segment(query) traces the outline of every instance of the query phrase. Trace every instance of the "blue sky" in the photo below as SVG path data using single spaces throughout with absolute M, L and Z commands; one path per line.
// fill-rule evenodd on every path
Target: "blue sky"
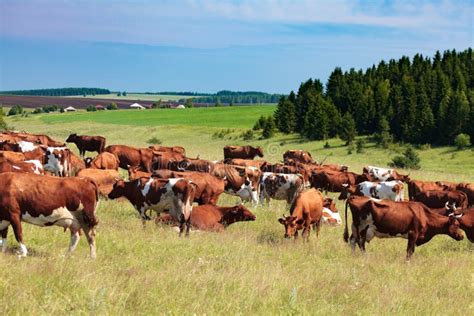
M 437 50 L 453 49 L 462 50 L 473 46 L 474 32 L 473 17 L 474 1 L 452 0 L 440 1 L 375 1 L 335 0 L 331 1 L 311 0 L 174 0 L 0 0 L 0 90 L 79 86 L 108 88 L 112 90 L 141 91 L 188 91 L 215 92 L 222 89 L 247 90 L 287 93 L 309 77 L 320 78 L 324 83 L 334 67 L 351 68 L 366 68 L 381 60 L 419 53 L 431 56 Z

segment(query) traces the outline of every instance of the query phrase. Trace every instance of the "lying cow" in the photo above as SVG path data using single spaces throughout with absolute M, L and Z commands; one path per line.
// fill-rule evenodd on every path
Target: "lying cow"
M 321 192 L 315 189 L 310 189 L 299 193 L 292 203 L 290 210 L 290 216 L 279 218 L 279 222 L 285 227 L 285 238 L 290 238 L 294 236 L 295 240 L 298 236 L 298 231 L 303 230 L 302 234 L 303 240 L 308 240 L 312 225 L 318 237 L 319 235 L 320 226 L 322 222 L 324 198 L 321 193 Z
M 186 225 L 186 236 L 189 236 L 190 223 L 189 221 L 192 210 L 192 202 L 194 198 L 196 187 L 191 181 L 180 178 L 164 179 L 160 179 L 152 177 L 150 178 L 143 177 L 132 181 L 127 181 L 120 180 L 115 183 L 112 190 L 108 196 L 111 199 L 116 199 L 124 196 L 135 208 L 139 213 L 144 225 L 146 220 L 150 220 L 150 217 L 146 215 L 146 210 L 153 210 L 158 214 L 164 211 L 168 211 L 172 218 L 180 223 L 180 237 Z
M 81 170 L 77 173 L 76 177 L 87 178 L 93 180 L 98 186 L 100 192 L 103 196 L 107 196 L 112 190 L 114 184 L 120 179 L 120 175 L 117 170 L 90 169 L 85 169 Z
M 0 173 L 10 172 L 25 173 L 44 174 L 44 171 L 43 166 L 40 161 L 36 160 L 22 161 L 15 161 L 4 160 L 0 161 Z
M 264 157 L 263 150 L 261 147 L 243 146 L 225 146 L 224 149 L 224 159 L 238 158 L 243 159 L 253 159 L 257 156 L 262 157 Z
M 335 205 L 334 201 L 330 198 L 326 198 L 323 203 L 323 209 L 322 220 L 323 224 L 325 224 L 333 226 L 337 226 L 342 224 L 342 220 L 340 215 Z
M 102 152 L 93 159 L 88 157 L 84 159 L 85 166 L 88 168 L 97 169 L 101 169 L 118 170 L 120 162 L 116 156 L 108 152 Z
M 91 257 L 96 257 L 95 236 L 94 228 L 98 223 L 95 213 L 98 202 L 98 189 L 96 184 L 88 179 L 72 178 L 60 178 L 20 173 L 4 173 L 0 178 L 0 229 L 2 237 L 2 251 L 5 252 L 7 248 L 7 238 L 8 226 L 12 225 L 15 236 L 20 246 L 19 256 L 26 256 L 28 251 L 23 241 L 21 221 L 43 227 L 53 225 L 60 226 L 71 231 L 71 242 L 69 248 L 69 253 L 75 250 L 80 237 L 79 231 L 83 230 L 89 243 Z
M 380 199 L 386 199 L 396 201 L 403 201 L 404 195 L 404 187 L 403 182 L 396 180 L 391 181 L 377 182 L 364 181 L 356 185 L 343 185 L 343 189 L 339 197 L 339 200 L 347 199 L 351 195 L 366 196 L 375 198 Z
M 269 204 L 270 199 L 285 200 L 288 204 L 292 203 L 295 198 L 304 188 L 305 182 L 303 176 L 298 174 L 288 174 L 278 173 L 264 172 L 261 177 L 260 184 L 260 203 L 263 204 L 265 199 Z
M 448 202 L 449 204 L 453 203 L 460 208 L 468 208 L 468 200 L 467 196 L 464 192 L 458 191 L 446 191 L 430 190 L 428 191 L 421 192 L 414 196 L 416 197 L 412 200 L 420 202 L 431 208 L 443 208 Z
M 383 168 L 372 166 L 367 166 L 363 168 L 363 173 L 369 175 L 373 180 L 382 181 L 387 181 L 398 180 L 402 181 L 407 182 L 410 180 L 409 175 L 403 175 L 399 174 L 396 170 L 392 169 Z
M 190 221 L 191 225 L 194 229 L 206 231 L 221 231 L 225 229 L 230 225 L 237 222 L 246 221 L 253 221 L 257 218 L 251 211 L 242 204 L 231 207 L 224 207 L 206 204 L 207 205 L 194 206 L 191 215 Z M 168 214 L 165 214 L 156 218 L 156 222 L 175 225 L 179 224 Z
M 351 247 L 354 252 L 356 243 L 365 254 L 365 241 L 369 242 L 375 237 L 381 238 L 400 237 L 408 239 L 407 255 L 406 258 L 408 262 L 415 250 L 415 246 L 419 246 L 429 241 L 437 234 L 446 234 L 458 241 L 463 239 L 463 235 L 459 228 L 458 215 L 451 214 L 449 217 L 440 215 L 430 211 L 428 207 L 421 203 L 408 201 L 400 202 L 396 202 L 388 200 L 379 200 L 363 196 L 350 196 L 346 203 L 344 239 L 347 243 L 350 240 Z M 350 206 L 353 221 L 352 226 L 352 234 L 349 239 L 347 220 L 347 205 Z
M 93 152 L 102 153 L 105 148 L 106 138 L 99 136 L 88 136 L 84 135 L 70 134 L 66 141 L 68 143 L 74 143 L 78 147 L 79 151 L 81 157 L 84 157 L 86 151 Z

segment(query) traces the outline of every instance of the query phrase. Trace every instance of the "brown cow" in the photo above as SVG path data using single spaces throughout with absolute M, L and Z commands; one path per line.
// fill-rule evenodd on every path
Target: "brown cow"
M 408 186 L 409 200 L 414 200 L 414 197 L 418 194 L 425 191 L 438 190 L 442 191 L 443 189 L 444 191 L 444 186 L 435 182 L 424 181 L 416 180 L 411 180 L 408 182 Z
M 95 236 L 95 227 L 98 223 L 95 213 L 98 202 L 98 189 L 96 184 L 88 179 L 72 178 L 60 178 L 30 174 L 16 173 L 5 173 L 0 178 L 0 229 L 2 237 L 2 251 L 5 252 L 7 248 L 7 240 L 8 226 L 12 225 L 16 240 L 20 245 L 20 256 L 27 256 L 27 249 L 23 242 L 22 227 L 21 221 L 44 227 L 54 225 L 60 226 L 71 231 L 71 241 L 68 252 L 73 252 L 78 243 L 81 229 L 83 230 L 89 243 L 91 257 L 96 257 Z
M 152 149 L 146 148 L 135 148 L 130 146 L 122 145 L 110 145 L 105 148 L 105 151 L 110 153 L 116 156 L 119 161 L 119 167 L 126 170 L 131 166 L 140 166 L 144 170 L 148 172 L 153 172 L 151 167 L 153 160 L 154 154 Z
M 297 161 L 301 163 L 313 163 L 315 162 L 312 157 L 310 153 L 308 151 L 300 150 L 287 150 L 283 155 L 283 160 L 285 161 L 289 159 L 292 159 Z
M 168 169 L 176 171 L 194 171 L 206 173 L 212 173 L 215 164 L 211 161 L 200 159 L 185 158 L 180 161 L 173 161 L 169 162 Z M 157 164 L 153 164 L 154 167 Z
M 0 159 L 6 159 L 10 161 L 25 161 L 26 159 L 25 155 L 24 154 L 20 152 L 6 151 L 0 151 Z
M 253 159 L 257 156 L 262 157 L 264 157 L 263 150 L 261 147 L 254 147 L 250 146 L 246 145 L 248 146 L 225 146 L 224 149 L 224 159 L 236 158 L 247 159 Z
M 127 181 L 120 180 L 115 183 L 112 190 L 108 196 L 111 199 L 116 199 L 122 197 L 126 197 L 139 213 L 143 224 L 151 218 L 146 213 L 147 210 L 153 210 L 158 214 L 164 211 L 168 211 L 173 218 L 180 223 L 180 236 L 186 227 L 186 236 L 189 236 L 190 222 L 190 217 L 192 210 L 192 203 L 196 189 L 196 185 L 190 181 L 180 178 L 164 179 L 160 179 L 152 177 L 148 178 L 144 177 L 131 181 Z
M 68 143 L 74 143 L 78 147 L 81 157 L 84 157 L 86 151 L 93 152 L 101 153 L 104 151 L 106 140 L 104 137 L 98 136 L 88 136 L 84 135 L 70 134 L 66 141 Z
M 464 192 L 467 196 L 468 200 L 468 204 L 472 206 L 473 204 L 474 206 L 474 183 L 459 183 L 456 187 L 457 190 Z
M 359 175 L 353 172 L 322 171 L 320 172 L 313 172 L 310 178 L 310 183 L 312 187 L 323 190 L 333 192 L 342 192 L 345 185 L 355 185 L 365 181 L 371 181 L 366 174 Z
M 448 191 L 430 190 L 421 192 L 416 195 L 413 200 L 420 202 L 431 208 L 441 208 L 445 207 L 446 203 L 452 204 L 453 203 L 460 208 L 468 208 L 468 197 L 464 192 L 460 191 Z
M 224 160 L 224 163 L 234 165 L 246 167 L 254 167 L 260 169 L 263 164 L 267 163 L 266 161 L 262 160 L 257 160 L 243 159 L 238 158 L 234 159 L 228 159 Z
M 84 163 L 87 168 L 96 169 L 101 169 L 118 170 L 119 166 L 119 162 L 118 158 L 114 155 L 108 152 L 102 152 L 93 159 L 88 157 L 84 159 Z
M 192 227 L 198 230 L 209 231 L 221 231 L 226 229 L 230 225 L 237 222 L 246 221 L 253 221 L 257 218 L 251 211 L 242 204 L 231 207 L 224 207 L 207 204 L 206 205 L 194 206 L 191 215 L 190 222 Z M 165 223 L 175 225 L 179 224 L 168 214 L 166 214 L 156 218 L 156 223 Z
M 7 131 L 0 134 L 0 140 L 6 140 L 10 139 L 12 142 L 16 142 L 25 141 L 50 147 L 64 147 L 65 145 L 64 143 L 53 140 L 52 138 L 46 135 L 24 133 Z
M 75 175 L 81 170 L 86 168 L 86 163 L 75 154 L 71 151 L 70 153 L 70 157 L 71 169 L 70 171 L 71 175 Z
M 285 228 L 285 238 L 290 238 L 294 236 L 296 240 L 299 230 L 303 229 L 302 236 L 304 240 L 308 240 L 312 225 L 316 232 L 317 236 L 319 236 L 319 232 L 322 221 L 324 198 L 321 193 L 321 192 L 315 189 L 310 189 L 299 193 L 293 202 L 290 209 L 290 216 L 281 218 L 278 220 Z
M 112 190 L 114 184 L 120 179 L 120 175 L 117 170 L 113 170 L 91 169 L 83 169 L 77 173 L 76 177 L 87 178 L 93 180 L 98 186 L 100 192 L 103 196 L 107 196 Z
M 185 148 L 180 146 L 174 146 L 170 147 L 158 145 L 152 145 L 147 148 L 154 150 L 153 151 L 161 152 L 176 153 L 181 154 L 184 158 L 186 154 Z
M 459 223 L 454 215 L 447 217 L 431 212 L 429 208 L 422 203 L 409 201 L 400 202 L 396 202 L 389 200 L 377 200 L 363 196 L 350 196 L 346 203 L 344 239 L 347 243 L 349 237 L 347 223 L 347 207 L 349 204 L 351 211 L 353 220 L 352 227 L 352 234 L 350 237 L 350 242 L 353 252 L 357 243 L 362 252 L 365 253 L 365 241 L 370 242 L 374 236 L 379 238 L 400 237 L 408 239 L 407 254 L 406 258 L 408 262 L 415 250 L 415 246 L 421 245 L 429 241 L 437 234 L 446 234 L 456 240 L 463 240 L 463 235 L 459 229 Z
M 40 161 L 36 160 L 26 161 L 16 161 L 4 160 L 0 160 L 0 173 L 10 172 L 25 173 L 44 174 L 43 166 Z
M 458 219 L 460 226 L 461 229 L 465 231 L 466 236 L 470 242 L 474 243 L 474 208 L 468 208 L 460 210 L 456 210 L 456 208 L 453 209 L 457 212 L 455 214 L 459 217 Z

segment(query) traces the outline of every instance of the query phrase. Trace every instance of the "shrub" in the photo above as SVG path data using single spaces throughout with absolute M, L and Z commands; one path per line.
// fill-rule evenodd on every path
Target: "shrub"
M 36 108 L 32 111 L 32 114 L 38 114 L 43 113 L 43 109 L 40 107 Z
M 340 139 L 346 142 L 346 146 L 354 140 L 357 133 L 356 126 L 356 124 L 352 116 L 349 112 L 346 112 L 342 118 L 341 125 L 340 123 L 339 135 Z
M 266 122 L 265 118 L 262 114 L 259 119 L 258 119 L 253 127 L 253 129 L 254 131 L 263 129 L 264 126 Z
M 95 106 L 91 105 L 87 107 L 86 110 L 88 112 L 93 112 L 97 111 L 97 108 Z
M 262 136 L 265 139 L 272 138 L 276 130 L 276 125 L 274 120 L 272 116 L 268 116 L 263 127 Z
M 250 129 L 246 131 L 241 134 L 241 136 L 243 139 L 244 140 L 252 140 L 254 138 L 254 134 L 253 130 L 250 130 Z
M 420 161 L 421 161 L 417 153 L 412 146 L 408 146 L 403 155 L 398 156 L 394 157 L 391 163 L 388 164 L 392 167 L 394 167 L 408 169 L 420 169 Z
M 458 150 L 461 150 L 472 145 L 471 144 L 470 136 L 466 134 L 461 133 L 456 136 L 454 140 L 454 144 L 455 144 Z
M 162 141 L 156 137 L 155 136 L 147 140 L 147 143 L 150 144 L 158 144 L 158 145 L 162 144 Z
M 363 139 L 358 139 L 356 143 L 356 152 L 359 153 L 364 153 L 365 151 L 365 146 L 364 148 L 365 143 Z
M 64 107 L 60 107 L 60 113 L 64 113 L 65 111 Z
M 327 140 L 325 144 L 324 143 L 324 148 L 327 149 L 331 147 L 329 143 L 328 142 Z
M 354 147 L 354 145 L 351 141 L 347 146 L 347 154 L 350 155 L 353 153 Z
M 11 108 L 10 109 L 7 115 L 10 116 L 20 114 L 24 113 L 23 112 L 23 107 L 19 105 L 16 105 Z
M 118 108 L 117 104 L 113 102 L 109 104 L 106 106 L 107 111 L 108 110 L 117 110 Z

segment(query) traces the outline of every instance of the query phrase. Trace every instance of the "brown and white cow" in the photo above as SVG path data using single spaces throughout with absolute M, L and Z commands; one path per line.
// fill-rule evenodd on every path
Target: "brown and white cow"
M 295 240 L 297 238 L 299 230 L 303 230 L 302 234 L 303 240 L 308 240 L 312 225 L 316 232 L 317 236 L 319 236 L 319 232 L 322 221 L 324 198 L 321 193 L 321 192 L 315 189 L 309 189 L 299 193 L 292 203 L 290 210 L 290 216 L 279 218 L 279 222 L 285 227 L 285 238 L 290 238 L 294 236 Z
M 460 191 L 448 191 L 430 190 L 421 192 L 416 195 L 413 200 L 420 202 L 431 208 L 443 208 L 447 203 L 450 204 L 455 203 L 456 207 L 463 208 L 468 208 L 468 197 L 464 192 Z
M 68 252 L 73 252 L 78 243 L 81 229 L 83 230 L 89 243 L 91 257 L 96 257 L 95 234 L 95 227 L 98 223 L 95 212 L 98 202 L 98 189 L 96 184 L 88 179 L 72 178 L 61 178 L 20 173 L 4 173 L 0 178 L 0 230 L 2 237 L 2 251 L 5 252 L 7 248 L 7 239 L 8 225 L 12 226 L 16 239 L 20 245 L 20 256 L 27 256 L 27 249 L 23 242 L 22 221 L 42 227 L 55 225 L 71 230 L 71 241 Z
M 323 224 L 326 224 L 332 226 L 337 226 L 342 224 L 342 220 L 340 215 L 332 198 L 325 198 L 323 205 L 323 211 L 322 220 Z
M 369 175 L 373 180 L 382 181 L 387 181 L 398 180 L 402 181 L 407 182 L 410 180 L 409 175 L 403 175 L 399 174 L 396 170 L 392 169 L 383 168 L 372 166 L 365 166 L 363 169 L 363 173 Z
M 287 159 L 292 159 L 301 163 L 313 163 L 315 162 L 312 157 L 310 153 L 308 151 L 300 150 L 287 150 L 283 155 L 284 162 L 285 161 L 289 160 Z
M 299 174 L 286 174 L 280 173 L 264 172 L 261 177 L 260 184 L 260 203 L 263 205 L 265 199 L 269 204 L 270 199 L 285 200 L 288 204 L 292 203 L 298 194 L 304 189 L 305 183 L 303 176 Z
M 20 161 L 0 160 L 0 173 L 10 172 L 25 173 L 44 174 L 44 171 L 42 163 L 39 160 Z
M 158 214 L 167 210 L 173 218 L 180 223 L 180 236 L 186 227 L 186 236 L 189 236 L 190 223 L 189 219 L 192 211 L 192 203 L 196 189 L 195 184 L 190 181 L 182 178 L 162 179 L 151 177 L 144 177 L 131 181 L 127 181 L 120 180 L 115 183 L 112 190 L 108 196 L 111 199 L 116 199 L 124 196 L 135 208 L 138 211 L 143 223 L 151 218 L 146 213 L 147 210 L 153 210 Z
M 95 136 L 79 135 L 75 134 L 70 134 L 66 141 L 68 143 L 72 143 L 76 144 L 76 145 L 79 150 L 80 156 L 84 157 L 86 151 L 93 152 L 102 153 L 104 150 L 106 142 L 105 138 L 101 136 Z
M 88 157 L 84 159 L 85 166 L 88 168 L 97 169 L 101 169 L 118 170 L 120 162 L 116 156 L 108 152 L 102 152 L 93 159 Z
M 379 199 L 386 199 L 396 201 L 403 201 L 404 197 L 404 186 L 402 181 L 396 180 L 391 181 L 375 182 L 365 181 L 355 185 L 345 185 L 339 197 L 339 200 L 347 199 L 349 195 L 367 196 Z
M 408 262 L 415 250 L 415 246 L 421 245 L 429 241 L 437 234 L 446 234 L 458 241 L 463 239 L 463 235 L 459 228 L 459 223 L 455 215 L 445 216 L 434 213 L 426 206 L 419 202 L 406 201 L 400 202 L 396 202 L 389 200 L 380 200 L 362 196 L 352 196 L 346 201 L 344 240 L 349 241 L 353 252 L 357 243 L 362 252 L 365 253 L 365 241 L 369 242 L 375 237 L 381 238 L 400 237 L 408 239 L 407 253 L 406 258 Z M 350 207 L 353 221 L 352 226 L 352 234 L 349 239 L 347 223 L 347 206 Z
M 238 158 L 243 159 L 253 159 L 257 156 L 262 157 L 264 157 L 263 150 L 261 147 L 254 147 L 250 146 L 246 145 L 248 146 L 225 146 L 224 149 L 224 159 Z
M 221 231 L 226 229 L 230 225 L 237 222 L 248 221 L 253 221 L 257 218 L 249 209 L 242 204 L 230 207 L 225 207 L 207 204 L 204 205 L 194 206 L 190 219 L 191 227 L 198 230 L 209 231 Z M 176 225 L 178 224 L 169 214 L 165 214 L 156 218 L 156 222 Z
M 240 197 L 242 201 L 251 201 L 255 204 L 258 204 L 258 196 L 259 184 L 261 172 L 258 170 L 247 167 L 220 164 L 216 164 L 213 169 L 212 174 L 217 177 L 225 181 L 225 192 L 228 194 Z
M 78 177 L 87 178 L 93 180 L 97 185 L 101 194 L 106 197 L 112 190 L 113 186 L 121 177 L 117 170 L 91 169 L 87 168 L 79 171 L 76 175 Z
M 151 167 L 153 160 L 154 154 L 152 149 L 146 148 L 135 148 L 130 146 L 122 145 L 110 145 L 105 148 L 105 151 L 110 153 L 116 156 L 119 162 L 119 167 L 126 170 L 131 166 L 140 166 L 144 170 L 148 172 L 153 172 Z
M 295 165 L 289 165 L 279 164 L 281 163 L 273 164 L 265 163 L 259 168 L 263 172 L 281 173 L 290 174 L 298 174 L 302 175 L 305 181 L 305 185 L 309 187 L 309 179 L 311 174 L 307 168 L 302 164 L 298 163 Z

